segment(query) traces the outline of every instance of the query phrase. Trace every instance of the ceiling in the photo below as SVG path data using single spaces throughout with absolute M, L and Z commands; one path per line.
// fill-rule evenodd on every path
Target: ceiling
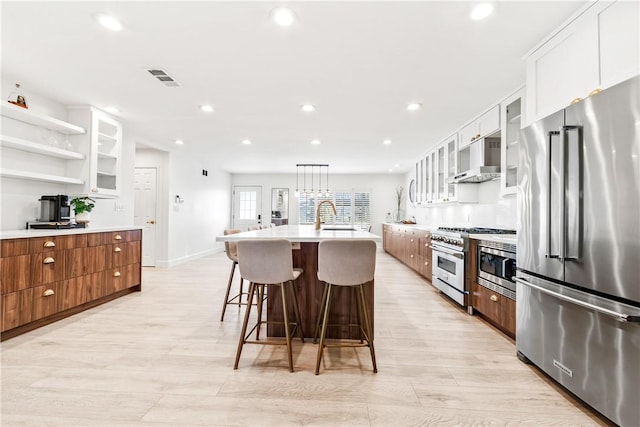
M 524 54 L 583 5 L 581 1 L 498 1 L 494 14 L 482 21 L 469 20 L 472 1 L 399 2 L 395 1 L 287 2 L 298 18 L 291 27 L 278 27 L 270 18 L 270 11 L 284 2 L 199 1 L 95 2 L 2 2 L 2 78 L 21 83 L 25 95 L 32 91 L 68 105 L 89 104 L 97 106 L 116 105 L 137 145 L 195 152 L 205 165 L 217 165 L 232 173 L 294 173 L 296 163 L 328 163 L 332 173 L 397 173 L 409 171 L 416 158 L 460 126 L 525 82 Z M 113 33 L 97 24 L 94 13 L 111 13 L 123 23 L 125 30 Z M 156 67 L 162 68 L 180 84 L 179 88 L 167 88 L 145 70 Z M 318 109 L 312 113 L 301 112 L 300 105 L 312 102 Z M 421 110 L 410 112 L 405 109 L 410 101 L 424 104 Z M 214 114 L 198 110 L 202 104 L 214 105 Z M 183 139 L 184 146 L 174 145 L 174 139 Z M 321 145 L 310 145 L 312 139 L 320 139 Z M 240 144 L 244 138 L 252 141 L 251 145 Z M 391 139 L 393 144 L 383 145 L 384 139 Z

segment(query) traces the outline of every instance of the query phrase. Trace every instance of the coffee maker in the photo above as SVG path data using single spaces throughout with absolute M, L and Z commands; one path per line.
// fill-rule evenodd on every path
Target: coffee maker
M 38 221 L 45 222 L 69 222 L 71 218 L 70 212 L 71 210 L 69 196 L 67 195 L 43 195 L 39 200 L 41 204 L 40 209 L 40 216 Z

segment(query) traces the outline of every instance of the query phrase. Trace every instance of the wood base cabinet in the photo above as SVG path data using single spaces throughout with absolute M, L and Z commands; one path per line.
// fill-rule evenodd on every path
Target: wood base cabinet
M 0 278 L 1 300 L 0 331 L 4 340 L 103 303 L 128 293 L 141 290 L 141 230 L 126 230 L 128 231 L 87 233 L 56 236 L 9 239 L 0 240 Z
M 414 227 L 395 224 L 383 224 L 383 247 L 385 251 L 396 258 L 415 271 L 429 280 L 432 278 L 431 253 L 430 245 L 431 239 L 431 232 Z
M 486 319 L 495 326 L 499 328 L 509 336 L 515 339 L 516 329 L 516 302 L 506 297 L 480 285 L 476 282 L 472 282 L 472 302 L 474 310 L 480 313 Z

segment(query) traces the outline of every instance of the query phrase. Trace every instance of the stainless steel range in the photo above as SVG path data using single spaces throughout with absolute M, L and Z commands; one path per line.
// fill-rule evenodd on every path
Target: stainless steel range
M 469 296 L 471 287 L 469 272 L 470 271 L 469 238 L 470 234 L 515 234 L 514 230 L 475 227 L 471 228 L 453 227 L 440 227 L 432 233 L 431 247 L 433 251 L 432 272 L 432 282 L 439 290 L 472 313 Z

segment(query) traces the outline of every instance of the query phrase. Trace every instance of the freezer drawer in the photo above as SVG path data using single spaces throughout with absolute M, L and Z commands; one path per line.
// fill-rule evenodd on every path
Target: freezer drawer
M 640 406 L 638 400 L 640 381 L 640 325 L 637 321 L 640 314 L 640 309 L 589 295 L 524 274 L 520 272 L 517 281 L 517 329 L 516 346 L 518 351 L 562 385 L 607 417 L 622 426 L 640 426 Z

